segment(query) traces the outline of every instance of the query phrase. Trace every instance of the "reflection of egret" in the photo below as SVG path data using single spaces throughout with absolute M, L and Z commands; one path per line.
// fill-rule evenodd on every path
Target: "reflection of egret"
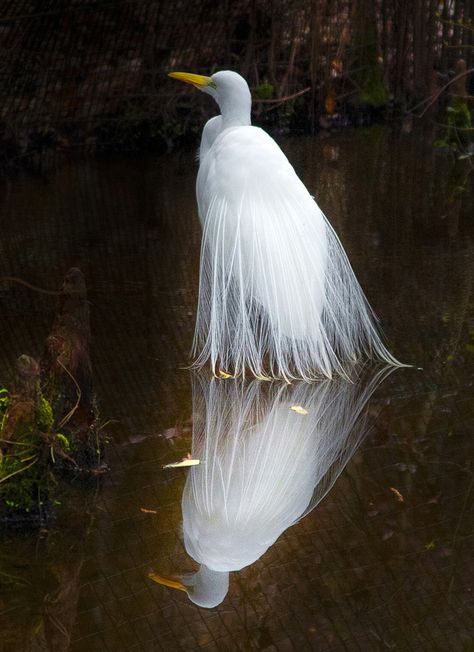
M 399 364 L 384 347 L 376 331 L 373 316 L 339 240 L 317 205 L 276 143 L 261 129 L 250 125 L 251 96 L 246 81 L 233 71 L 221 71 L 209 77 L 184 73 L 170 73 L 172 77 L 191 84 L 215 98 L 222 114 L 207 121 L 202 135 L 197 190 L 199 212 L 203 227 L 199 299 L 194 346 L 197 366 L 202 366 L 210 359 L 214 374 L 221 369 L 239 375 L 248 369 L 256 376 L 310 379 L 345 374 L 346 367 L 363 356 L 376 356 L 390 364 Z
M 201 566 L 197 573 L 177 579 L 170 579 L 152 574 L 153 579 L 163 584 L 186 591 L 192 601 L 201 606 L 212 607 L 223 601 L 228 589 L 229 571 L 238 570 L 256 561 L 274 543 L 281 533 L 319 503 L 331 487 L 358 446 L 365 432 L 365 420 L 360 418 L 364 406 L 378 385 L 390 371 L 383 370 L 367 379 L 354 384 L 343 382 L 326 382 L 319 384 L 298 383 L 291 386 L 277 386 L 256 381 L 247 385 L 243 382 L 196 379 L 194 385 L 193 456 L 204 461 L 201 465 L 190 469 L 182 499 L 184 541 L 187 552 Z

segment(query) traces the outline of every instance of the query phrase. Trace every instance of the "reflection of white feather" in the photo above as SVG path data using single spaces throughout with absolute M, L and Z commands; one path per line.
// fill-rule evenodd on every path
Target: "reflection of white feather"
M 256 377 L 268 374 L 276 377 L 310 379 L 345 375 L 348 366 L 363 356 L 375 356 L 390 364 L 399 364 L 382 344 L 374 324 L 374 317 L 339 240 L 318 206 L 276 143 L 263 130 L 250 126 L 222 127 L 219 117 L 205 127 L 197 186 L 199 212 L 203 225 L 199 303 L 194 345 L 197 367 L 210 359 L 213 371 L 224 369 L 239 375 L 249 369 Z
M 201 465 L 190 470 L 182 500 L 184 542 L 188 553 L 201 565 L 201 571 L 185 580 L 190 598 L 198 604 L 209 607 L 221 602 L 227 592 L 229 571 L 238 570 L 256 561 L 283 532 L 317 504 L 329 490 L 359 444 L 365 432 L 364 419 L 359 420 L 363 408 L 377 386 L 388 372 L 382 371 L 367 381 L 351 384 L 346 382 L 279 386 L 254 382 L 248 385 L 242 382 L 195 379 L 195 398 L 193 444 L 193 456 L 204 461 Z M 307 414 L 293 410 L 293 406 L 301 406 Z

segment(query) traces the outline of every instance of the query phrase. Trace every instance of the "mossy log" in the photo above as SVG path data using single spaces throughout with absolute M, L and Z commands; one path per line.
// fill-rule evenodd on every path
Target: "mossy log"
M 51 502 L 52 488 L 58 486 L 57 477 L 59 471 L 95 473 L 104 470 L 102 444 L 92 380 L 92 370 L 89 351 L 90 339 L 90 321 L 86 287 L 82 272 L 74 267 L 67 272 L 60 292 L 56 315 L 46 342 L 41 364 L 25 354 L 18 358 L 11 390 L 0 389 L 0 516 L 8 518 L 13 514 L 28 514 L 44 520 L 46 506 Z
M 97 411 L 93 387 L 92 368 L 89 351 L 90 345 L 90 311 L 85 280 L 81 270 L 72 267 L 66 274 L 59 298 L 57 310 L 49 335 L 46 339 L 44 352 L 41 363 L 44 394 L 52 406 L 54 419 L 61 431 L 66 433 L 71 444 L 71 455 L 81 467 L 95 465 L 101 457 L 101 447 L 97 433 Z
M 56 314 L 49 334 L 45 343 L 45 350 L 42 360 L 43 377 L 49 392 L 56 398 L 58 394 L 67 395 L 70 382 L 65 382 L 64 375 L 72 374 L 81 389 L 81 403 L 90 403 L 92 392 L 92 371 L 89 352 L 90 340 L 90 314 L 85 281 L 83 274 L 78 268 L 71 268 L 65 275 L 63 285 L 60 292 Z M 76 389 L 74 388 L 69 399 L 75 401 Z
M 6 445 L 16 443 L 23 438 L 25 433 L 35 429 L 40 410 L 40 390 L 39 386 L 40 372 L 40 367 L 37 361 L 26 355 L 21 355 L 17 360 L 12 392 L 8 400 L 8 405 L 3 416 L 1 427 L 2 437 L 2 448 Z
M 7 516 L 12 512 L 18 512 L 36 514 L 41 511 L 47 491 L 47 482 L 48 471 L 45 464 L 46 450 L 54 445 L 50 440 L 50 432 L 53 420 L 51 407 L 40 391 L 40 367 L 37 361 L 26 355 L 21 355 L 16 362 L 15 375 L 12 385 L 12 391 L 2 390 L 2 399 L 0 410 L 2 415 L 0 433 L 1 446 L 0 471 L 0 504 L 2 515 Z

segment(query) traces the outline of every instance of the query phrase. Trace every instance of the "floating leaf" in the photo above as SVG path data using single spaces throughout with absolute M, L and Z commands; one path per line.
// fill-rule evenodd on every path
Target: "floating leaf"
M 398 502 L 404 502 L 404 498 L 402 494 L 395 488 L 393 487 L 389 487 L 390 491 L 392 491 L 396 497 Z
M 165 469 L 172 468 L 177 468 L 193 466 L 198 465 L 202 462 L 201 461 L 196 459 L 184 458 L 182 461 L 165 465 L 161 468 Z
M 436 548 L 436 544 L 434 540 L 433 540 L 426 544 L 425 545 L 425 549 L 429 551 L 433 550 Z
M 218 375 L 221 378 L 225 379 L 229 378 L 232 378 L 232 375 L 228 373 L 223 370 L 219 370 Z
M 308 414 L 308 411 L 301 406 L 299 405 L 295 405 L 289 408 L 299 414 L 306 415 Z

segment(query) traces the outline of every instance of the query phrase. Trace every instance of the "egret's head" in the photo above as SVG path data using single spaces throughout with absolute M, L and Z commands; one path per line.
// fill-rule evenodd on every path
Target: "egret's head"
M 162 585 L 180 590 L 186 592 L 190 600 L 197 605 L 206 608 L 213 608 L 219 605 L 224 599 L 227 594 L 229 587 L 229 573 L 213 571 L 202 564 L 197 572 L 177 578 L 167 578 L 153 572 L 149 574 L 150 579 Z
M 245 117 L 245 123 L 250 124 L 250 118 L 251 97 L 248 85 L 244 78 L 237 73 L 232 71 L 220 71 L 215 73 L 210 77 L 189 73 L 175 72 L 169 73 L 169 76 L 194 86 L 200 90 L 212 96 L 218 104 L 224 117 L 228 115 Z

